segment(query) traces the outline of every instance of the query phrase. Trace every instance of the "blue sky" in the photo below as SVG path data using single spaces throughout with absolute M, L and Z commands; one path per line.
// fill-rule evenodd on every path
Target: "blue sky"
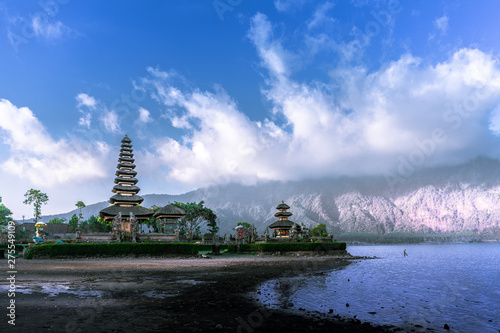
M 126 133 L 134 143 L 140 193 L 180 193 L 203 186 L 235 182 L 251 184 L 273 180 L 295 180 L 329 176 L 379 174 L 386 176 L 389 186 L 405 181 L 418 168 L 462 163 L 481 155 L 499 159 L 500 107 L 500 82 L 498 17 L 500 8 L 495 1 L 315 1 L 309 0 L 132 1 L 112 2 L 65 0 L 20 1 L 8 0 L 0 3 L 0 196 L 16 218 L 33 216 L 31 207 L 22 204 L 24 192 L 33 187 L 49 194 L 50 202 L 41 212 L 48 214 L 70 211 L 79 199 L 89 204 L 110 198 L 120 141 Z

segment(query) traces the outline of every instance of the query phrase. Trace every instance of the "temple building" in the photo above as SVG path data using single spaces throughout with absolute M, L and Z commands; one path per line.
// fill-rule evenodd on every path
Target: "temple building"
M 170 204 L 165 206 L 156 212 L 155 212 L 153 216 L 158 226 L 161 233 L 173 235 L 177 235 L 177 231 L 179 219 L 186 215 L 185 210 Z
M 126 134 L 123 139 L 118 160 L 116 175 L 114 182 L 116 184 L 111 191 L 116 194 L 109 199 L 111 206 L 101 210 L 99 214 L 102 219 L 107 220 L 119 219 L 120 230 L 131 232 L 131 223 L 144 221 L 149 219 L 154 214 L 150 210 L 141 206 L 140 205 L 144 199 L 138 195 L 140 188 L 136 186 L 138 180 L 134 177 L 138 174 L 134 169 L 136 168 L 131 141 Z
M 301 227 L 296 223 L 287 219 L 294 214 L 293 213 L 286 211 L 291 208 L 283 201 L 275 208 L 279 211 L 275 215 L 279 220 L 271 224 L 269 227 L 273 232 L 274 237 L 292 237 L 292 231 L 299 232 L 301 231 Z

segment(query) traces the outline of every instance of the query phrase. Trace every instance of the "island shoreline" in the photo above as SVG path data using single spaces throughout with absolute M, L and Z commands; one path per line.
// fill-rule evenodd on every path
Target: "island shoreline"
M 31 330 L 73 332 L 161 332 L 167 330 L 173 332 L 267 332 L 285 329 L 289 332 L 313 331 L 318 332 L 396 332 L 398 328 L 391 326 L 374 326 L 354 319 L 315 313 L 286 312 L 267 309 L 249 297 L 263 282 L 284 277 L 312 274 L 344 268 L 356 257 L 314 256 L 293 257 L 289 256 L 222 255 L 209 258 L 142 258 L 34 260 L 18 260 L 18 282 L 16 328 L 24 331 Z

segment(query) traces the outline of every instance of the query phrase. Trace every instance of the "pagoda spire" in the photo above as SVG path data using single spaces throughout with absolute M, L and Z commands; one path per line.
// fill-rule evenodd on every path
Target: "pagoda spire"
M 144 199 L 136 194 L 141 190 L 136 185 L 138 181 L 135 177 L 138 173 L 134 170 L 136 166 L 134 163 L 135 161 L 131 141 L 126 134 L 121 143 L 122 143 L 118 160 L 116 175 L 114 182 L 116 184 L 111 191 L 116 194 L 110 198 L 109 203 L 123 207 L 129 207 L 139 205 Z
M 121 141 L 121 147 L 118 160 L 115 182 L 112 192 L 116 194 L 110 198 L 109 202 L 112 206 L 103 209 L 100 213 L 101 218 L 106 219 L 112 219 L 120 213 L 125 217 L 130 216 L 131 212 L 137 219 L 148 219 L 153 213 L 144 207 L 138 206 L 145 200 L 140 196 L 138 195 L 140 188 L 135 185 L 139 182 L 136 177 L 137 173 L 134 169 L 136 167 L 134 158 L 132 140 L 126 135 Z

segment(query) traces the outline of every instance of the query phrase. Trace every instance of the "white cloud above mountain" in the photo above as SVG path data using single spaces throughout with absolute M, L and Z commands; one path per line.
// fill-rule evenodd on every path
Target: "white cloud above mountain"
M 158 158 L 169 171 L 169 179 L 200 185 L 232 181 L 251 183 L 261 180 L 286 180 L 333 175 L 344 175 L 386 173 L 396 169 L 402 159 L 407 159 L 417 167 L 441 165 L 463 162 L 480 155 L 497 156 L 499 152 L 491 148 L 492 142 L 497 139 L 492 132 L 496 120 L 494 111 L 500 104 L 500 70 L 497 59 L 477 49 L 464 48 L 452 53 L 445 61 L 432 65 L 408 53 L 372 72 L 361 66 L 336 68 L 330 72 L 331 82 L 305 82 L 295 78 L 290 62 L 297 57 L 273 36 L 273 26 L 264 14 L 258 14 L 252 19 L 249 36 L 268 75 L 262 95 L 272 104 L 268 118 L 263 122 L 250 120 L 238 107 L 237 103 L 220 87 L 211 92 L 179 87 L 170 73 L 155 69 L 149 69 L 150 76 L 142 82 L 161 104 L 172 108 L 171 125 L 186 131 L 182 139 L 159 138 L 150 152 L 150 158 Z M 281 115 L 286 122 L 282 123 L 271 120 L 276 115 Z

